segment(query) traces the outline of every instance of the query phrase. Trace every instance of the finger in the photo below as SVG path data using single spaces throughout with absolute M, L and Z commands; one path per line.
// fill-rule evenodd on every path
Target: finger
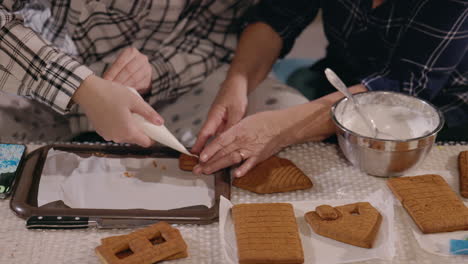
M 232 107 L 228 113 L 228 118 L 223 132 L 238 123 L 242 118 L 244 114 L 243 111 L 242 111 L 238 109 L 232 109 Z
M 124 126 L 117 127 L 111 130 L 111 134 L 109 137 L 110 140 L 116 143 L 130 143 L 129 139 L 131 138 L 131 129 L 130 124 L 124 121 L 120 123 L 123 123 L 128 125 Z M 131 116 L 124 112 L 124 116 L 123 120 L 127 120 Z
M 193 174 L 197 175 L 201 175 L 203 170 L 201 165 L 199 164 L 197 164 L 197 166 L 196 164 L 192 170 Z
M 132 125 L 131 111 L 126 111 L 122 113 L 122 122 L 118 123 L 122 125 L 112 130 L 114 132 L 114 136 L 112 138 L 114 142 L 119 143 L 128 143 L 135 144 L 139 145 L 143 147 L 147 147 L 151 146 L 153 142 L 149 137 L 145 135 L 141 129 L 136 126 Z
M 138 52 L 135 48 L 131 47 L 132 48 L 127 48 L 123 50 L 123 51 L 109 68 L 103 75 L 103 78 L 107 80 L 114 80 L 114 79 L 120 71 L 124 68 L 126 64 L 130 61 L 136 56 Z
M 136 102 L 130 109 L 132 113 L 135 113 L 140 115 L 147 120 L 152 123 L 156 125 L 161 125 L 164 123 L 164 119 L 148 104 L 142 99 L 138 97 L 136 96 L 138 95 L 131 95 L 136 97 Z
M 202 162 L 206 162 L 220 150 L 224 148 L 234 142 L 235 138 L 234 133 L 236 133 L 229 130 L 225 132 L 218 136 L 206 146 L 203 150 L 200 155 L 200 161 Z
M 234 144 L 229 144 L 229 145 L 221 149 L 208 160 L 207 163 L 213 163 L 228 156 L 233 152 L 235 152 L 239 153 L 240 148 L 239 144 L 233 143 Z M 242 152 L 243 154 L 248 156 L 243 150 Z
M 193 153 L 200 153 L 205 145 L 208 139 L 212 137 L 215 133 L 223 121 L 224 111 L 219 109 L 212 109 L 209 113 L 207 119 L 204 124 L 198 135 L 197 139 L 191 150 L 192 150 Z
M 148 63 L 146 56 L 140 54 L 136 56 L 126 64 L 116 76 L 113 81 L 123 84 L 129 81 L 133 81 L 132 75 L 136 74 L 139 71 L 143 73 L 146 73 L 143 71 L 141 71 Z
M 226 127 L 226 122 L 224 119 L 218 127 L 214 135 L 217 136 L 221 134 L 227 130 Z
M 224 157 L 213 162 L 209 162 L 207 163 L 202 165 L 202 172 L 205 174 L 211 174 L 219 170 L 239 163 L 243 161 L 242 157 L 239 152 L 235 151 L 234 151 L 225 156 Z
M 111 140 L 115 143 L 119 143 L 118 144 L 125 142 L 123 140 L 117 139 L 116 139 Z
M 235 169 L 233 173 L 236 178 L 243 177 L 244 175 L 258 164 L 258 158 L 255 156 L 252 157 L 247 159 L 239 168 Z
M 144 66 L 143 66 L 135 72 L 130 75 L 128 79 L 120 83 L 124 85 L 136 88 L 138 90 L 145 89 L 143 88 L 148 88 L 148 84 L 150 84 L 150 78 L 151 74 L 149 71 L 145 71 Z
M 111 138 L 106 134 L 102 131 L 98 129 L 96 129 L 96 133 L 102 137 L 105 141 L 111 141 Z
M 146 148 L 151 146 L 153 142 L 151 139 L 139 130 L 134 130 L 132 133 L 131 137 L 127 140 L 128 142 L 126 143 L 131 143 L 139 145 Z

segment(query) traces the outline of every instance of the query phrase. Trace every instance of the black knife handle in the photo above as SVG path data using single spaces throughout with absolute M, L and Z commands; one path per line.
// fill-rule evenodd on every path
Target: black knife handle
M 80 229 L 89 227 L 89 217 L 62 216 L 32 216 L 27 219 L 26 224 L 27 229 Z

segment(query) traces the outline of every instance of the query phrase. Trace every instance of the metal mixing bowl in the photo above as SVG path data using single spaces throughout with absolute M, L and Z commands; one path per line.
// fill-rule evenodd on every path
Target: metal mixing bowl
M 443 116 L 439 110 L 431 104 L 419 98 L 395 92 L 375 91 L 360 93 L 354 95 L 355 100 L 361 104 L 375 104 L 393 106 L 402 106 L 417 112 L 423 113 L 427 117 L 431 127 L 430 132 L 420 137 L 403 140 L 396 140 L 378 139 L 364 136 L 356 133 L 346 128 L 343 124 L 343 119 L 344 113 L 353 107 L 347 98 L 342 99 L 333 105 L 331 112 L 332 118 L 336 126 L 336 130 L 339 146 L 348 160 L 356 167 L 370 175 L 385 177 L 390 177 L 402 175 L 409 170 L 418 166 L 425 158 L 430 151 L 434 143 L 437 134 L 443 126 L 444 122 Z

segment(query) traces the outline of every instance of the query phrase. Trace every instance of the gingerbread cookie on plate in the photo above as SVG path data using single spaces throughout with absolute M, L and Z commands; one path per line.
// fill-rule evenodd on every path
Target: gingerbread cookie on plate
M 323 205 L 316 207 L 316 210 L 306 213 L 305 216 L 306 221 L 317 234 L 345 243 L 364 248 L 372 248 L 374 242 L 381 224 L 382 218 L 381 214 L 368 202 L 360 202 L 334 207 L 327 205 Z
M 261 194 L 286 192 L 290 191 L 307 189 L 312 187 L 313 184 L 309 177 L 302 172 L 297 166 L 288 159 L 280 158 L 276 156 L 273 156 L 268 159 L 260 163 L 246 174 L 243 177 L 234 179 L 232 185 L 253 192 Z

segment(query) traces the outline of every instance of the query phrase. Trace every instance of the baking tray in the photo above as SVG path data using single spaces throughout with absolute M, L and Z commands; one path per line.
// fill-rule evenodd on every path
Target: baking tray
M 178 158 L 180 153 L 169 148 L 163 147 L 159 147 L 143 148 L 135 146 L 93 145 L 56 144 L 42 147 L 27 155 L 21 166 L 14 192 L 13 193 L 10 204 L 11 209 L 20 217 L 25 219 L 33 217 L 42 216 L 40 218 L 48 216 L 72 217 L 84 217 L 96 219 L 114 219 L 121 223 L 118 227 L 125 228 L 128 222 L 131 227 L 133 225 L 131 220 L 135 220 L 136 226 L 140 223 L 163 221 L 176 224 L 209 224 L 217 221 L 218 217 L 219 204 L 221 195 L 229 199 L 230 197 L 230 177 L 227 169 L 218 172 L 214 174 L 215 180 L 215 203 L 210 209 L 205 206 L 197 206 L 168 210 L 124 209 L 100 209 L 68 208 L 59 203 L 55 206 L 51 206 L 50 204 L 39 207 L 37 205 L 37 198 L 40 180 L 42 172 L 46 159 L 48 151 L 52 149 L 74 153 L 82 157 L 88 157 L 92 155 L 98 156 L 128 158 Z

